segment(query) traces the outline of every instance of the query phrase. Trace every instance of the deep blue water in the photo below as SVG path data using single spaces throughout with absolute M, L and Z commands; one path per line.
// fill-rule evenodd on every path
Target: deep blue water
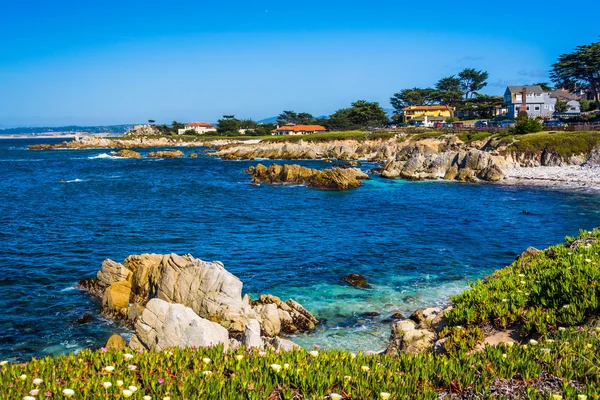
M 435 182 L 408 182 L 374 178 L 359 189 L 342 193 L 313 190 L 297 186 L 252 186 L 242 170 L 255 163 L 224 161 L 208 157 L 152 160 L 114 159 L 104 150 L 27 151 L 28 140 L 0 140 L 0 359 L 40 356 L 102 345 L 111 333 L 126 330 L 98 316 L 99 304 L 74 287 L 81 278 L 94 275 L 106 257 L 121 262 L 127 255 L 146 252 L 191 254 L 206 260 L 222 260 L 228 270 L 240 277 L 250 295 L 266 293 L 295 298 L 320 317 L 328 319 L 315 334 L 293 338 L 306 346 L 316 342 L 326 348 L 378 349 L 389 335 L 389 327 L 381 321 L 395 311 L 408 313 L 417 308 L 445 302 L 449 295 L 461 292 L 469 282 L 507 264 L 529 246 L 543 247 L 563 241 L 564 236 L 600 225 L 600 194 L 593 191 L 571 191 L 531 187 Z M 341 276 L 353 272 L 364 274 L 374 286 L 368 290 L 352 288 L 338 281 Z M 87 312 L 94 314 L 94 320 L 84 325 L 72 322 Z M 381 317 L 365 318 L 363 312 L 381 312 Z M 315 167 L 328 166 L 318 161 L 303 163 Z M 187 154 L 198 149 L 183 149 Z

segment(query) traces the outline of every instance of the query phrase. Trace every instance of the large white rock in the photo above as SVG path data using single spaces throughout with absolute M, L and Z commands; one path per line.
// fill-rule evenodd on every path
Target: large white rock
M 160 299 L 155 298 L 148 302 L 142 314 L 135 323 L 135 334 L 129 346 L 137 347 L 141 344 L 146 349 L 159 351 L 166 348 L 177 347 L 208 347 L 223 344 L 227 350 L 229 343 L 228 331 L 223 326 L 200 317 L 190 308 L 180 304 L 172 304 Z
M 259 321 L 255 319 L 251 319 L 247 321 L 246 328 L 242 336 L 242 344 L 247 348 L 258 348 L 262 349 L 264 346 L 261 336 L 261 329 Z
M 250 307 L 242 301 L 242 282 L 235 276 L 226 270 L 221 262 L 206 262 L 189 256 L 183 257 L 172 254 L 163 259 L 158 285 L 157 298 L 173 303 L 179 303 L 189 307 L 198 315 L 219 323 L 230 331 L 243 332 L 248 317 L 252 316 Z

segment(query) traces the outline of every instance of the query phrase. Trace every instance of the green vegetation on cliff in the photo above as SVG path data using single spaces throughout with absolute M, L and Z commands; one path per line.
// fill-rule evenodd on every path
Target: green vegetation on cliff
M 34 359 L 27 363 L 0 362 L 0 398 L 19 399 L 29 396 L 87 399 L 109 398 L 178 399 L 212 398 L 231 399 L 406 399 L 469 398 L 600 399 L 600 328 L 593 326 L 599 313 L 600 285 L 600 231 L 584 232 L 577 238 L 567 238 L 567 243 L 541 251 L 529 250 L 510 266 L 496 272 L 453 300 L 454 308 L 448 316 L 449 326 L 445 332 L 449 354 L 401 354 L 397 356 L 356 354 L 340 351 L 303 351 L 281 352 L 238 349 L 233 352 L 224 352 L 222 348 L 176 349 L 154 352 L 116 351 L 112 350 L 84 351 L 54 358 Z M 518 323 L 527 335 L 520 344 L 489 346 L 478 352 L 469 351 L 480 341 L 485 329 L 506 327 Z
M 515 136 L 518 141 L 511 145 L 510 150 L 526 153 L 537 153 L 545 150 L 563 157 L 587 153 L 600 143 L 600 132 L 587 131 L 585 132 L 555 132 L 557 133 L 541 132 Z

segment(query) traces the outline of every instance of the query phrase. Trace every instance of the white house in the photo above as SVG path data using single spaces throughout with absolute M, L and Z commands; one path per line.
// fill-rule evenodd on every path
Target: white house
M 542 117 L 552 117 L 555 110 L 556 98 L 551 98 L 549 93 L 544 91 L 538 84 L 531 86 L 508 86 L 504 95 L 504 103 L 507 108 L 507 115 L 511 120 L 517 117 L 521 107 L 524 106 L 525 110 L 530 118 Z
M 187 131 L 192 130 L 196 132 L 198 134 L 205 134 L 209 132 L 213 132 L 217 129 L 211 124 L 204 122 L 192 122 L 187 124 L 186 124 L 184 129 L 178 129 L 178 134 L 181 135 L 185 133 Z

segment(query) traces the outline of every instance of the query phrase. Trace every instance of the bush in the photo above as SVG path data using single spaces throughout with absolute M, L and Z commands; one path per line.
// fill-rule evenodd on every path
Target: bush
M 539 132 L 543 130 L 543 126 L 541 122 L 535 119 L 531 118 L 525 119 L 520 119 L 514 127 L 510 128 L 510 131 L 515 134 L 523 134 Z

